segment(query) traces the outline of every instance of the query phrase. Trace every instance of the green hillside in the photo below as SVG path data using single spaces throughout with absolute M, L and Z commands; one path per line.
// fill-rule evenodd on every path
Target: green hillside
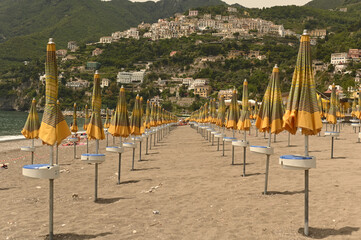
M 343 4 L 345 0 L 313 0 L 311 1 L 304 6 L 306 6 L 323 9 L 333 9 L 342 5 L 344 5 Z
M 67 42 L 73 40 L 83 43 L 98 41 L 100 36 L 109 35 L 115 31 L 121 31 L 131 27 L 137 26 L 141 21 L 150 22 L 154 22 L 160 18 L 169 17 L 178 12 L 183 12 L 190 8 L 204 6 L 225 4 L 219 0 L 162 0 L 156 3 L 151 1 L 142 3 L 134 3 L 127 0 L 114 0 L 110 2 L 102 2 L 98 0 L 34 0 L 30 1 L 26 0 L 1 0 L 0 5 L 0 70 L 25 60 L 33 59 L 44 55 L 45 47 L 48 37 L 53 37 L 57 44 L 58 48 L 65 48 Z

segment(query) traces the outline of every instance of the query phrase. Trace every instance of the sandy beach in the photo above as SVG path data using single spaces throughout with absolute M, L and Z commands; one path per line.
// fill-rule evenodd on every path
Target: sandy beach
M 271 157 L 268 189 L 270 194 L 266 196 L 262 195 L 264 186 L 265 156 L 252 153 L 247 149 L 246 177 L 241 177 L 243 149 L 236 148 L 236 165 L 231 165 L 231 146 L 227 142 L 225 156 L 193 129 L 188 126 L 180 126 L 175 128 L 143 157 L 144 161 L 138 162 L 139 148 L 136 152 L 135 171 L 131 171 L 132 150 L 126 149 L 122 157 L 121 185 L 116 185 L 118 154 L 104 152 L 106 141 L 100 142 L 100 153 L 106 153 L 106 161 L 99 166 L 99 186 L 98 191 L 99 201 L 94 204 L 94 166 L 81 163 L 79 155 L 86 152 L 86 145 L 78 146 L 78 159 L 73 159 L 73 147 L 59 147 L 59 159 L 61 170 L 61 177 L 55 180 L 55 200 L 54 227 L 55 239 L 233 239 L 309 239 L 302 235 L 304 220 L 304 171 L 284 170 L 278 163 L 279 156 L 289 154 L 304 154 L 304 137 L 299 134 L 291 137 L 291 147 L 287 147 L 287 132 L 282 132 L 272 144 L 276 153 Z M 335 144 L 334 159 L 330 159 L 331 137 L 310 136 L 310 155 L 317 157 L 317 169 L 310 169 L 310 187 L 309 216 L 310 238 L 319 239 L 361 239 L 361 187 L 360 174 L 361 170 L 360 149 L 361 143 L 357 143 L 357 135 L 350 126 L 345 126 Z M 48 212 L 49 184 L 48 180 L 26 178 L 22 176 L 22 166 L 30 163 L 30 155 L 19 151 L 19 146 L 31 145 L 29 140 L 0 143 L 0 163 L 9 163 L 8 169 L 0 171 L 0 239 L 46 239 L 48 232 Z M 41 140 L 36 140 L 36 152 L 35 163 L 49 163 L 49 147 L 41 145 Z M 260 133 L 257 138 L 253 128 L 250 136 L 246 136 L 252 145 L 267 145 L 267 140 Z M 95 142 L 90 140 L 90 152 L 94 152 Z M 237 132 L 236 137 L 242 139 L 243 135 Z M 227 135 L 232 136 L 231 132 L 227 130 Z M 112 143 L 111 136 L 108 143 Z

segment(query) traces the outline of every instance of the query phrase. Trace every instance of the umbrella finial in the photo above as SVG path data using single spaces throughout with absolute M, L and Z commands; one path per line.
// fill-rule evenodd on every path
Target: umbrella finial
M 98 69 L 97 71 L 96 69 L 95 74 L 99 74 Z
M 74 103 L 74 107 L 76 107 L 76 103 Z
M 124 88 L 123 84 L 122 86 L 121 84 L 121 88 Z
M 278 68 L 278 66 L 279 65 L 275 64 L 274 68 Z
M 306 30 L 305 28 L 302 35 L 309 35 L 308 32 L 307 28 Z
M 273 69 L 273 72 L 279 72 L 279 69 L 276 63 Z
M 48 44 L 54 44 L 53 38 L 49 38 L 49 40 Z

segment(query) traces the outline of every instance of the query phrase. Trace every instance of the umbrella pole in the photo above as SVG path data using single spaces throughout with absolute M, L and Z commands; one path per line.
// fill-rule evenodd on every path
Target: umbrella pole
M 113 135 L 113 146 L 115 146 L 115 137 Z
M 226 156 L 224 154 L 225 148 L 224 150 L 225 145 L 224 147 L 225 143 L 224 138 L 222 142 L 223 142 L 223 147 L 222 152 L 223 150 L 222 156 Z
M 288 147 L 290 147 L 290 133 L 288 131 Z
M 54 193 L 54 179 L 49 179 L 49 239 L 52 240 L 53 240 L 53 221 L 54 203 L 53 195 Z M 49 165 L 53 166 L 53 146 L 50 146 L 50 163 Z
M 144 155 L 148 155 L 148 138 L 149 134 L 146 138 L 146 154 Z
M 58 146 L 56 143 L 56 165 L 58 165 Z
M 141 154 L 142 150 L 141 152 L 142 148 L 142 140 L 140 140 L 140 144 L 139 153 L 140 154 L 139 157 L 139 161 L 141 161 Z
M 308 210 L 309 200 L 309 170 L 305 170 L 305 214 L 304 233 L 307 237 L 309 234 L 309 225 L 308 227 L 309 221 L 308 216 L 309 208 Z M 309 156 L 308 151 L 308 137 L 309 136 L 305 135 L 305 156 Z
M 274 134 L 274 143 L 276 143 L 276 134 Z
M 232 144 L 232 165 L 234 165 L 234 146 Z
M 149 138 L 150 138 L 149 142 L 150 140 L 149 148 L 151 151 L 152 141 L 152 135 L 154 135 L 150 132 Z
M 132 170 L 131 168 L 132 172 L 134 170 L 134 166 L 135 152 L 135 147 L 133 147 L 133 152 L 132 165 Z M 134 137 L 134 141 L 133 139 L 135 145 L 135 135 Z
M 219 146 L 220 138 L 216 138 L 218 139 L 217 151 L 219 151 Z
M 116 184 L 120 184 L 121 167 L 121 153 L 119 153 L 118 168 L 118 183 Z M 122 138 L 120 135 L 120 142 L 119 147 L 122 147 Z
M 95 190 L 94 201 L 95 203 L 97 201 L 97 197 L 98 193 L 97 195 L 98 181 L 98 163 L 95 163 Z M 100 140 L 96 139 L 96 154 L 98 154 L 99 146 L 99 141 Z
M 243 157 L 243 177 L 247 176 L 246 175 L 245 173 L 246 171 L 246 147 L 242 147 L 244 148 Z M 246 137 L 247 133 L 246 135 L 246 130 L 244 130 L 244 140 L 246 143 Z
M 33 164 L 34 158 L 34 151 L 32 151 L 31 154 L 31 164 Z M 34 148 L 34 139 L 32 139 L 32 148 Z
M 76 159 L 76 142 L 73 142 L 74 146 L 74 159 Z
M 88 136 L 86 139 L 86 153 L 90 153 L 89 152 L 88 145 L 89 147 L 88 142 Z
M 106 132 L 106 147 L 108 147 L 108 137 L 109 133 L 108 135 L 108 129 Z
M 270 155 L 267 155 L 266 163 L 266 167 L 265 182 L 264 195 L 266 195 L 267 194 L 268 182 L 269 169 L 269 165 Z M 268 147 L 272 146 L 271 145 L 271 135 L 272 137 L 271 129 L 269 129 L 269 132 Z

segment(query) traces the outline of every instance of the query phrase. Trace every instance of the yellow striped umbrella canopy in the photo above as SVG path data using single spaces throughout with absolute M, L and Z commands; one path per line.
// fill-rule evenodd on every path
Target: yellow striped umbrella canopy
M 255 104 L 253 114 L 253 119 L 256 119 L 258 115 L 259 110 L 258 106 L 257 97 L 255 100 Z
M 23 129 L 21 132 L 24 136 L 25 138 L 30 139 L 34 139 L 39 137 L 39 132 L 40 124 L 38 114 L 36 110 L 36 102 L 35 98 L 33 98 L 28 117 L 25 124 Z
M 138 94 L 136 97 L 136 101 L 135 101 L 132 113 L 131 118 L 130 124 L 131 134 L 136 136 L 138 135 L 142 135 L 141 129 L 143 124 L 142 123 L 141 115 L 140 102 L 140 98 Z
M 237 98 L 236 90 L 233 90 L 233 92 L 231 102 L 229 108 L 229 113 L 227 117 L 226 128 L 228 129 L 232 129 L 236 130 L 237 129 L 237 125 L 239 118 L 239 110 Z
M 341 106 L 339 97 L 339 93 L 337 91 L 336 93 L 336 117 L 339 118 L 341 117 Z
M 73 123 L 70 129 L 72 133 L 73 131 L 75 134 L 78 130 L 77 120 L 77 116 L 76 103 L 74 103 L 73 118 Z
M 109 111 L 108 107 L 107 109 L 106 107 L 106 118 L 104 124 L 104 128 L 109 128 L 110 124 Z
M 161 115 L 160 113 L 161 119 L 162 124 L 165 124 L 164 112 L 164 108 L 161 108 L 161 113 L 160 111 Z
M 318 94 L 316 94 L 317 96 L 318 107 L 319 107 L 321 118 L 324 117 L 322 103 L 322 97 Z
M 83 128 L 85 130 L 87 130 L 87 127 L 89 123 L 89 118 L 88 105 L 86 105 L 85 108 L 85 118 Z
M 157 126 L 156 113 L 156 107 L 155 103 L 152 103 L 151 106 L 150 121 L 150 125 L 151 127 L 155 127 Z
M 244 80 L 243 86 L 242 105 L 241 115 L 238 122 L 237 126 L 239 130 L 244 130 L 246 131 L 250 129 L 251 125 L 250 119 L 249 115 L 250 117 L 248 94 L 248 84 L 247 80 Z
M 216 101 L 217 100 L 213 99 L 211 105 L 212 117 L 211 115 L 212 119 L 211 122 L 212 124 L 216 124 L 217 120 L 217 114 L 216 105 Z
M 219 100 L 219 103 L 217 115 L 217 120 L 216 125 L 220 127 L 224 127 L 225 123 L 226 107 L 224 99 L 224 98 L 223 94 Z
M 163 125 L 162 124 L 161 111 L 161 107 L 159 104 L 157 107 L 157 112 L 156 116 L 157 122 L 157 126 Z
M 284 113 L 282 101 L 282 97 L 280 85 L 279 80 L 279 70 L 276 65 L 274 68 L 267 88 L 260 108 L 257 117 L 256 122 L 256 126 L 260 132 L 267 132 L 271 131 L 272 134 L 277 134 L 283 131 L 283 120 L 282 118 Z
M 361 119 L 361 90 L 358 94 L 358 103 L 357 112 L 356 115 L 357 113 L 356 117 L 359 119 Z
M 142 124 L 141 127 L 141 133 L 143 134 L 145 131 L 145 124 L 144 126 L 145 121 L 144 116 L 143 101 L 143 97 L 140 97 L 140 114 L 141 112 L 140 116 Z
M 113 136 L 118 137 L 124 137 L 124 138 L 128 137 L 131 133 L 130 125 L 127 107 L 125 90 L 123 86 L 122 86 L 120 90 L 117 105 L 111 120 L 110 125 L 108 130 Z
M 150 129 L 151 125 L 150 123 L 151 117 L 151 104 L 149 100 L 147 100 L 146 112 L 145 116 L 145 120 L 144 124 L 145 128 Z
M 302 128 L 302 134 L 307 135 L 314 135 L 321 131 L 322 127 L 322 123 L 319 109 L 318 109 L 314 78 L 313 74 L 311 56 L 310 37 L 305 30 L 305 32 L 301 37 L 301 41 L 298 55 L 288 99 L 287 104 L 286 111 L 283 117 L 284 122 L 283 127 L 292 134 L 296 134 L 297 128 Z
M 337 122 L 337 107 L 336 90 L 335 86 L 333 83 L 332 88 L 330 102 L 330 107 L 327 116 L 326 120 L 330 123 L 332 124 L 336 124 Z
M 98 73 L 98 71 L 96 71 L 94 75 L 93 93 L 92 98 L 92 112 L 90 122 L 87 128 L 86 134 L 87 132 L 88 139 L 95 139 L 100 140 L 105 139 L 105 137 L 101 116 L 101 96 L 100 81 L 100 77 Z
M 352 117 L 356 117 L 357 108 L 357 104 L 356 101 L 357 101 L 355 97 L 352 104 L 352 110 L 351 115 Z
M 58 75 L 56 59 L 56 50 L 55 43 L 50 39 L 47 45 L 47 54 L 45 67 L 46 87 L 46 100 L 44 112 L 41 125 L 39 131 L 39 136 L 41 140 L 45 143 L 49 145 L 54 145 L 56 142 L 58 146 L 61 142 L 61 141 L 71 134 L 68 126 L 57 102 L 58 96 Z
M 203 120 L 203 123 L 208 123 L 209 117 L 209 108 L 208 103 L 205 103 L 204 108 L 203 112 L 204 110 L 204 116 L 202 120 Z

